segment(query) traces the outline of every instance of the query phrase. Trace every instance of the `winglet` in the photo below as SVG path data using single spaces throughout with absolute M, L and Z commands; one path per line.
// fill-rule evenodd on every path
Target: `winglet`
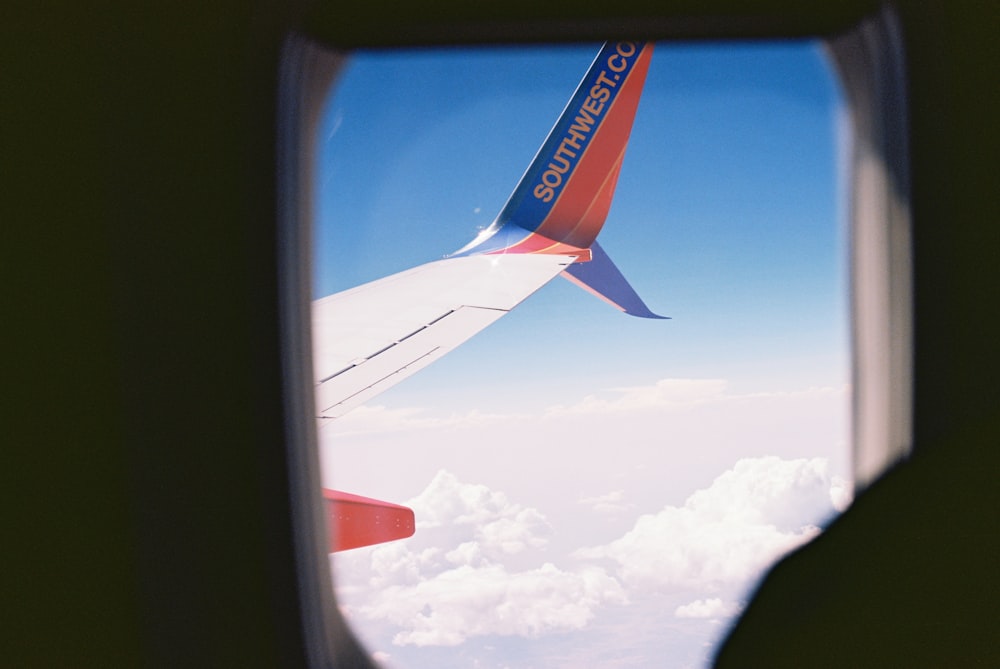
M 620 310 L 630 315 L 644 318 L 661 319 L 670 318 L 656 314 L 649 309 L 600 245 L 595 241 L 590 248 L 592 259 L 588 262 L 576 262 L 567 267 L 562 276 Z
M 588 249 L 595 240 L 607 217 L 653 50 L 652 43 L 632 42 L 609 42 L 604 45 L 509 199 L 491 226 L 455 255 L 494 253 L 535 253 L 579 255 L 580 249 Z

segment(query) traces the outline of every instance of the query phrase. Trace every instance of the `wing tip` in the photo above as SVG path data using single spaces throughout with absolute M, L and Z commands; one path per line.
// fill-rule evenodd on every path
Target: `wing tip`
M 672 318 L 657 314 L 650 309 L 639 296 L 601 246 L 595 241 L 590 249 L 592 258 L 589 262 L 575 263 L 568 267 L 563 276 L 583 289 L 628 315 L 655 320 L 668 320 Z

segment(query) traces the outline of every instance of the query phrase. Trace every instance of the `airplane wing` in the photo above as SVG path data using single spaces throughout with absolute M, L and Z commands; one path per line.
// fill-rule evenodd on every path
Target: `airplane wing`
M 320 419 L 333 420 L 430 364 L 488 326 L 556 276 L 563 275 L 628 314 L 661 319 L 648 309 L 595 240 L 608 214 L 654 46 L 650 43 L 606 42 L 495 221 L 464 248 L 442 259 L 314 301 L 312 310 L 314 367 L 317 409 Z M 338 498 L 332 491 L 326 496 L 331 522 L 357 516 L 357 501 Z M 375 517 L 399 512 L 395 505 L 363 498 Z M 333 538 L 331 551 L 367 544 Z M 359 535 L 366 536 L 367 521 L 361 521 Z
M 472 256 L 440 260 L 318 300 L 313 304 L 313 330 L 316 347 L 314 363 L 317 384 L 316 405 L 321 417 L 336 418 L 433 362 L 508 312 L 529 295 L 563 271 L 576 257 L 565 255 L 531 255 L 513 254 L 500 256 Z
M 321 418 L 337 418 L 444 355 L 505 314 L 540 287 L 578 262 L 569 278 L 630 314 L 654 318 L 601 248 L 592 248 L 608 213 L 652 53 L 652 44 L 622 42 L 605 44 L 494 223 L 467 246 L 448 257 L 313 302 L 314 369 L 318 412 Z M 592 258 L 595 271 L 581 271 Z

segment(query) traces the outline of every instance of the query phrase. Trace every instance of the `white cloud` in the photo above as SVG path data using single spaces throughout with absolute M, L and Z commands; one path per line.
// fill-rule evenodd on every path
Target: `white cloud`
M 676 608 L 674 613 L 675 617 L 682 618 L 713 619 L 731 617 L 741 612 L 742 606 L 737 602 L 725 602 L 719 598 L 710 598 L 708 599 L 699 599 Z
M 629 502 L 648 512 L 664 503 L 679 504 L 691 490 L 692 482 L 701 486 L 740 457 L 771 455 L 784 457 L 829 456 L 834 471 L 846 476 L 850 469 L 847 455 L 849 393 L 847 388 L 813 388 L 787 393 L 735 392 L 724 381 L 716 379 L 665 379 L 649 385 L 608 391 L 549 409 L 540 403 L 522 413 L 465 413 L 362 407 L 322 429 L 323 481 L 329 487 L 363 491 L 368 495 L 390 499 L 403 489 L 409 497 L 444 466 L 466 481 L 490 481 L 499 489 L 540 506 L 556 474 L 573 486 L 562 505 L 576 507 L 580 498 L 595 497 L 616 489 L 626 489 Z M 547 513 L 556 513 L 547 503 Z
M 389 625 L 395 646 L 455 646 L 471 638 L 494 635 L 534 638 L 550 633 L 579 630 L 589 626 L 603 608 L 652 594 L 695 597 L 673 609 L 674 617 L 712 621 L 736 615 L 740 606 L 728 596 L 741 592 L 780 555 L 819 534 L 816 522 L 833 512 L 833 499 L 843 487 L 827 473 L 827 462 L 821 458 L 788 460 L 766 457 L 743 459 L 715 479 L 711 485 L 690 495 L 684 504 L 639 517 L 630 531 L 606 545 L 577 550 L 575 567 L 560 567 L 545 555 L 551 528 L 540 510 L 511 501 L 505 494 L 482 484 L 465 483 L 446 470 L 439 471 L 422 493 L 408 502 L 419 518 L 417 535 L 409 540 L 377 546 L 353 557 L 351 582 L 357 584 L 366 573 L 367 588 L 355 586 L 339 590 L 353 617 Z M 623 503 L 623 490 L 578 500 L 589 506 Z M 610 559 L 614 574 L 598 563 Z
M 581 629 L 593 618 L 598 607 L 607 602 L 624 602 L 624 594 L 619 583 L 599 569 L 593 568 L 567 573 L 548 562 L 539 568 L 520 572 L 509 572 L 504 566 L 495 564 L 479 567 L 465 565 L 439 573 L 412 586 L 395 586 L 377 591 L 371 604 L 359 608 L 368 618 L 386 620 L 402 629 L 392 638 L 395 645 L 450 646 L 459 644 L 471 637 L 486 635 L 515 635 L 534 638 L 548 632 Z
M 517 554 L 544 549 L 551 529 L 539 510 L 511 502 L 505 495 L 484 485 L 463 483 L 450 473 L 441 469 L 422 493 L 408 502 L 419 520 L 416 537 L 353 553 L 333 562 L 351 572 L 350 577 L 337 580 L 358 583 L 366 573 L 369 588 L 350 587 L 338 588 L 338 596 L 347 602 L 353 617 L 389 623 L 398 630 L 391 640 L 395 645 L 446 646 L 460 644 L 470 637 L 488 635 L 515 635 L 533 638 L 549 632 L 579 629 L 587 625 L 604 603 L 626 601 L 622 586 L 599 567 L 585 566 L 567 572 L 547 560 L 539 567 L 518 569 L 508 564 Z
M 543 514 L 536 509 L 510 502 L 504 493 L 491 490 L 486 485 L 462 483 L 447 470 L 440 470 L 425 490 L 418 496 L 406 503 L 414 510 L 417 521 L 417 531 L 446 526 L 470 537 L 487 554 L 514 554 L 529 548 L 539 548 L 545 545 L 552 530 Z
M 413 507 L 418 519 L 417 535 L 407 540 L 335 555 L 337 594 L 369 648 L 392 651 L 392 661 L 404 666 L 413 658 L 438 657 L 435 647 L 461 645 L 463 654 L 499 642 L 497 637 L 545 637 L 559 648 L 575 639 L 621 638 L 625 633 L 638 644 L 658 638 L 669 619 L 687 634 L 718 634 L 720 620 L 731 617 L 754 580 L 780 555 L 816 535 L 821 521 L 850 502 L 850 484 L 832 474 L 846 471 L 842 462 L 816 457 L 835 453 L 831 445 L 846 440 L 847 388 L 815 388 L 789 393 L 734 393 L 724 380 L 667 379 L 645 387 L 619 388 L 548 410 L 539 405 L 530 415 L 441 414 L 418 410 L 363 407 L 330 427 L 325 438 L 339 477 L 326 484 L 348 486 Z M 395 498 L 381 490 L 406 490 Z
M 695 492 L 684 506 L 697 514 L 701 519 L 711 522 L 738 522 L 745 525 L 772 525 L 782 531 L 795 531 L 814 524 L 832 513 L 830 491 L 832 482 L 827 470 L 827 460 L 820 458 L 787 460 L 770 456 L 742 459 L 730 470 L 717 477 L 709 488 Z
M 589 507 L 595 512 L 608 514 L 617 513 L 627 510 L 635 506 L 624 501 L 625 497 L 625 490 L 617 490 L 606 494 L 590 497 L 586 497 L 578 500 L 578 503 Z
M 598 394 L 591 394 L 569 404 L 558 404 L 522 412 L 490 413 L 477 410 L 441 414 L 419 407 L 390 408 L 380 405 L 364 405 L 335 420 L 323 423 L 323 433 L 342 437 L 373 433 L 389 433 L 404 430 L 453 430 L 494 426 L 513 428 L 526 421 L 569 419 L 588 417 L 654 412 L 660 414 L 687 413 L 699 408 L 714 405 L 751 402 L 821 400 L 834 401 L 839 397 L 846 398 L 847 388 L 815 387 L 793 392 L 766 392 L 732 393 L 726 379 L 664 378 L 647 385 L 609 388 Z
M 610 389 L 613 398 L 602 398 L 590 395 L 574 405 L 552 407 L 546 412 L 550 417 L 580 414 L 591 416 L 598 414 L 623 413 L 653 409 L 662 410 L 666 409 L 683 410 L 724 398 L 728 383 L 723 379 L 663 379 L 650 386 L 639 386 Z
M 606 545 L 578 550 L 575 555 L 583 560 L 610 559 L 616 563 L 620 577 L 630 588 L 689 588 L 707 591 L 746 585 L 779 556 L 817 535 L 820 529 L 814 524 L 832 514 L 831 489 L 835 485 L 826 471 L 826 461 L 820 458 L 785 460 L 774 457 L 741 459 L 733 468 L 715 479 L 712 485 L 691 495 L 682 507 L 668 506 L 658 513 L 642 515 L 629 532 Z
M 832 479 L 832 485 L 830 491 L 831 502 L 834 509 L 840 514 L 847 509 L 853 500 L 853 485 L 850 481 L 835 475 Z
M 463 413 L 452 413 L 444 416 L 430 414 L 426 409 L 417 407 L 389 408 L 382 405 L 362 405 L 336 420 L 321 422 L 322 434 L 336 435 L 340 438 L 369 434 L 395 433 L 402 431 L 414 431 L 487 427 L 492 425 L 503 424 L 508 425 L 524 418 L 524 416 L 509 414 L 493 414 L 474 410 Z
M 420 550 L 414 550 L 409 547 L 406 542 L 395 542 L 379 546 L 370 551 L 371 560 L 370 565 L 371 574 L 370 585 L 377 587 L 383 587 L 391 584 L 412 583 L 419 582 L 427 570 L 439 564 L 443 556 L 441 549 L 431 547 Z

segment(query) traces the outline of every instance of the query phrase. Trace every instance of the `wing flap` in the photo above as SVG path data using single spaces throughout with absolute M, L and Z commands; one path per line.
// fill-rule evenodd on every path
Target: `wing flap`
M 434 323 L 423 327 L 416 333 L 388 346 L 370 357 L 357 363 L 319 384 L 317 391 L 317 409 L 323 418 L 338 417 L 428 365 L 501 317 L 506 311 L 473 307 L 459 307 Z

